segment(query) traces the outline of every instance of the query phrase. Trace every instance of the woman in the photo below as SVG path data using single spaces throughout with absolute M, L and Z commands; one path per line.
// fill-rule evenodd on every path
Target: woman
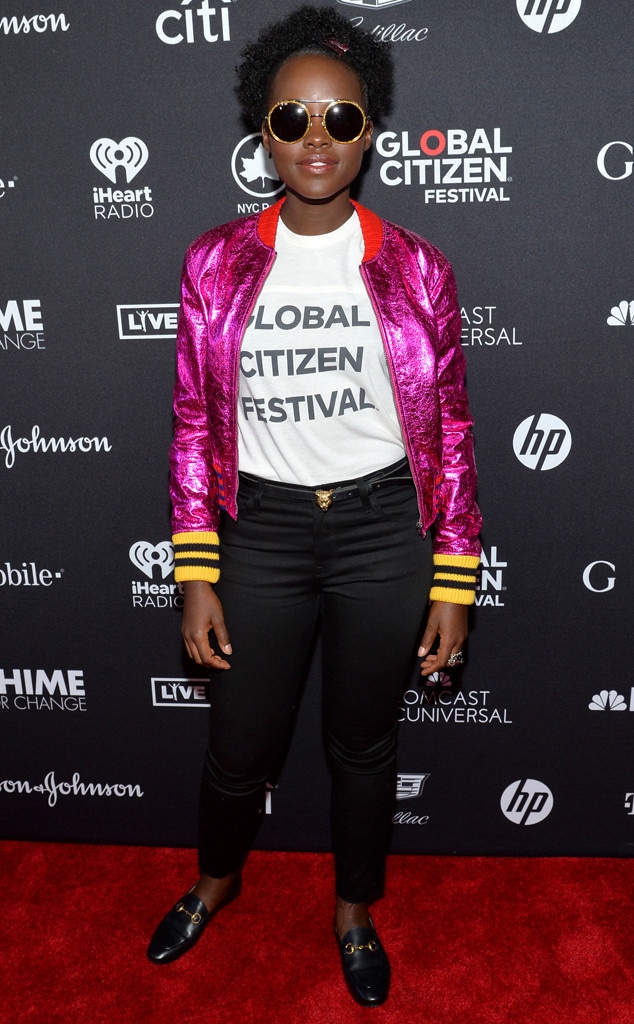
M 184 584 L 183 635 L 187 652 L 197 664 L 215 669 L 210 734 L 200 796 L 199 880 L 159 925 L 147 953 L 155 963 L 170 962 L 193 946 L 213 915 L 238 894 L 241 867 L 255 838 L 268 778 L 286 744 L 317 624 L 322 634 L 324 731 L 332 783 L 332 830 L 336 883 L 334 926 L 345 979 L 354 998 L 363 1005 L 379 1004 L 387 998 L 391 968 L 367 908 L 382 892 L 395 789 L 396 727 L 400 698 L 418 641 L 422 676 L 461 661 L 479 554 L 475 477 L 455 286 L 449 263 L 432 245 L 350 201 L 350 190 L 372 141 L 373 117 L 385 111 L 392 81 L 388 49 L 331 9 L 303 7 L 272 27 L 244 51 L 239 95 L 286 187 L 285 200 L 262 213 L 211 230 L 189 247 L 183 273 L 171 487 L 177 579 Z

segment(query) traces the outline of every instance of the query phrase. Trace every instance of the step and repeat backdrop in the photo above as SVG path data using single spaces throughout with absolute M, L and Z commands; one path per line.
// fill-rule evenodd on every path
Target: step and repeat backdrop
M 459 287 L 483 512 L 483 565 L 464 669 L 423 682 L 414 669 L 403 698 L 394 851 L 479 854 L 630 855 L 634 849 L 634 675 L 631 668 L 632 354 L 634 339 L 634 123 L 632 109 L 634 7 L 630 0 L 332 0 L 338 11 L 370 31 L 394 54 L 397 85 L 393 112 L 377 129 L 357 197 L 377 212 L 426 236 L 452 259 Z M 198 780 L 213 692 L 205 673 L 185 657 L 180 637 L 181 591 L 174 581 L 167 487 L 175 333 L 182 257 L 189 242 L 211 226 L 265 208 L 282 190 L 260 142 L 242 123 L 234 91 L 234 69 L 243 46 L 262 27 L 300 5 L 288 0 L 110 0 L 6 0 L 1 10 L 0 215 L 3 260 L 0 284 L 0 602 L 0 835 L 6 838 L 194 846 Z M 319 643 L 283 772 L 272 781 L 259 843 L 264 848 L 324 850 L 329 848 L 328 783 L 320 736 Z

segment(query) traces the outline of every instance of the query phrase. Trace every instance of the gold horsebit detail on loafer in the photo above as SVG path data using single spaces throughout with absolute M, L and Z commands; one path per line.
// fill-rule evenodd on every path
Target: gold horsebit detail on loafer
M 177 913 L 184 912 L 191 920 L 192 924 L 197 925 L 201 923 L 202 917 L 200 913 L 196 912 L 192 913 L 186 909 L 183 903 L 179 903 L 176 908 Z
M 378 948 L 378 943 L 374 940 L 370 940 L 366 945 L 355 945 L 350 942 L 343 947 L 345 955 L 351 955 L 357 951 L 361 951 L 365 949 L 375 952 Z
M 317 504 L 321 510 L 326 511 L 333 503 L 332 493 L 334 489 L 317 489 L 315 492 L 316 500 Z

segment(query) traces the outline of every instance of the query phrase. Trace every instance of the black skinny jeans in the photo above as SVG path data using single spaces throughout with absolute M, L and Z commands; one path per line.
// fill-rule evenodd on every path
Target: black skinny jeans
M 214 673 L 211 697 L 210 736 L 201 785 L 199 863 L 202 872 L 220 878 L 239 869 L 252 845 L 261 816 L 267 779 L 285 749 L 307 668 L 315 629 L 321 627 L 324 735 L 332 781 L 331 814 L 337 895 L 349 902 L 368 902 L 382 894 L 396 783 L 396 730 L 400 698 L 421 634 L 431 580 L 432 562 L 429 538 L 422 540 L 415 527 L 419 515 L 412 478 L 388 484 L 369 494 L 362 478 L 359 493 L 336 502 L 325 512 L 318 507 L 312 489 L 299 496 L 296 490 L 241 475 L 238 522 L 227 518 L 221 530 L 221 578 L 215 589 L 223 605 L 232 645 L 231 669 Z M 400 464 L 383 472 L 402 477 L 410 472 Z

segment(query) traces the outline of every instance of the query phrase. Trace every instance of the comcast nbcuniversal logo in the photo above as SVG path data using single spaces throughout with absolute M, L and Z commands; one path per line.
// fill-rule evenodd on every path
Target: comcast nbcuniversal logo
M 576 18 L 581 8 L 582 0 L 516 0 L 517 10 L 522 20 L 527 27 L 539 33 L 550 34 L 561 31 L 569 27 Z
M 628 707 L 625 697 L 613 689 L 609 691 L 605 689 L 594 695 L 588 707 L 592 711 L 627 711 Z M 629 710 L 634 712 L 634 688 L 631 689 Z
M 630 326 L 634 327 L 634 300 L 629 301 L 623 300 L 617 305 L 613 306 L 607 319 L 607 325 L 614 326 L 620 327 L 625 326 Z

